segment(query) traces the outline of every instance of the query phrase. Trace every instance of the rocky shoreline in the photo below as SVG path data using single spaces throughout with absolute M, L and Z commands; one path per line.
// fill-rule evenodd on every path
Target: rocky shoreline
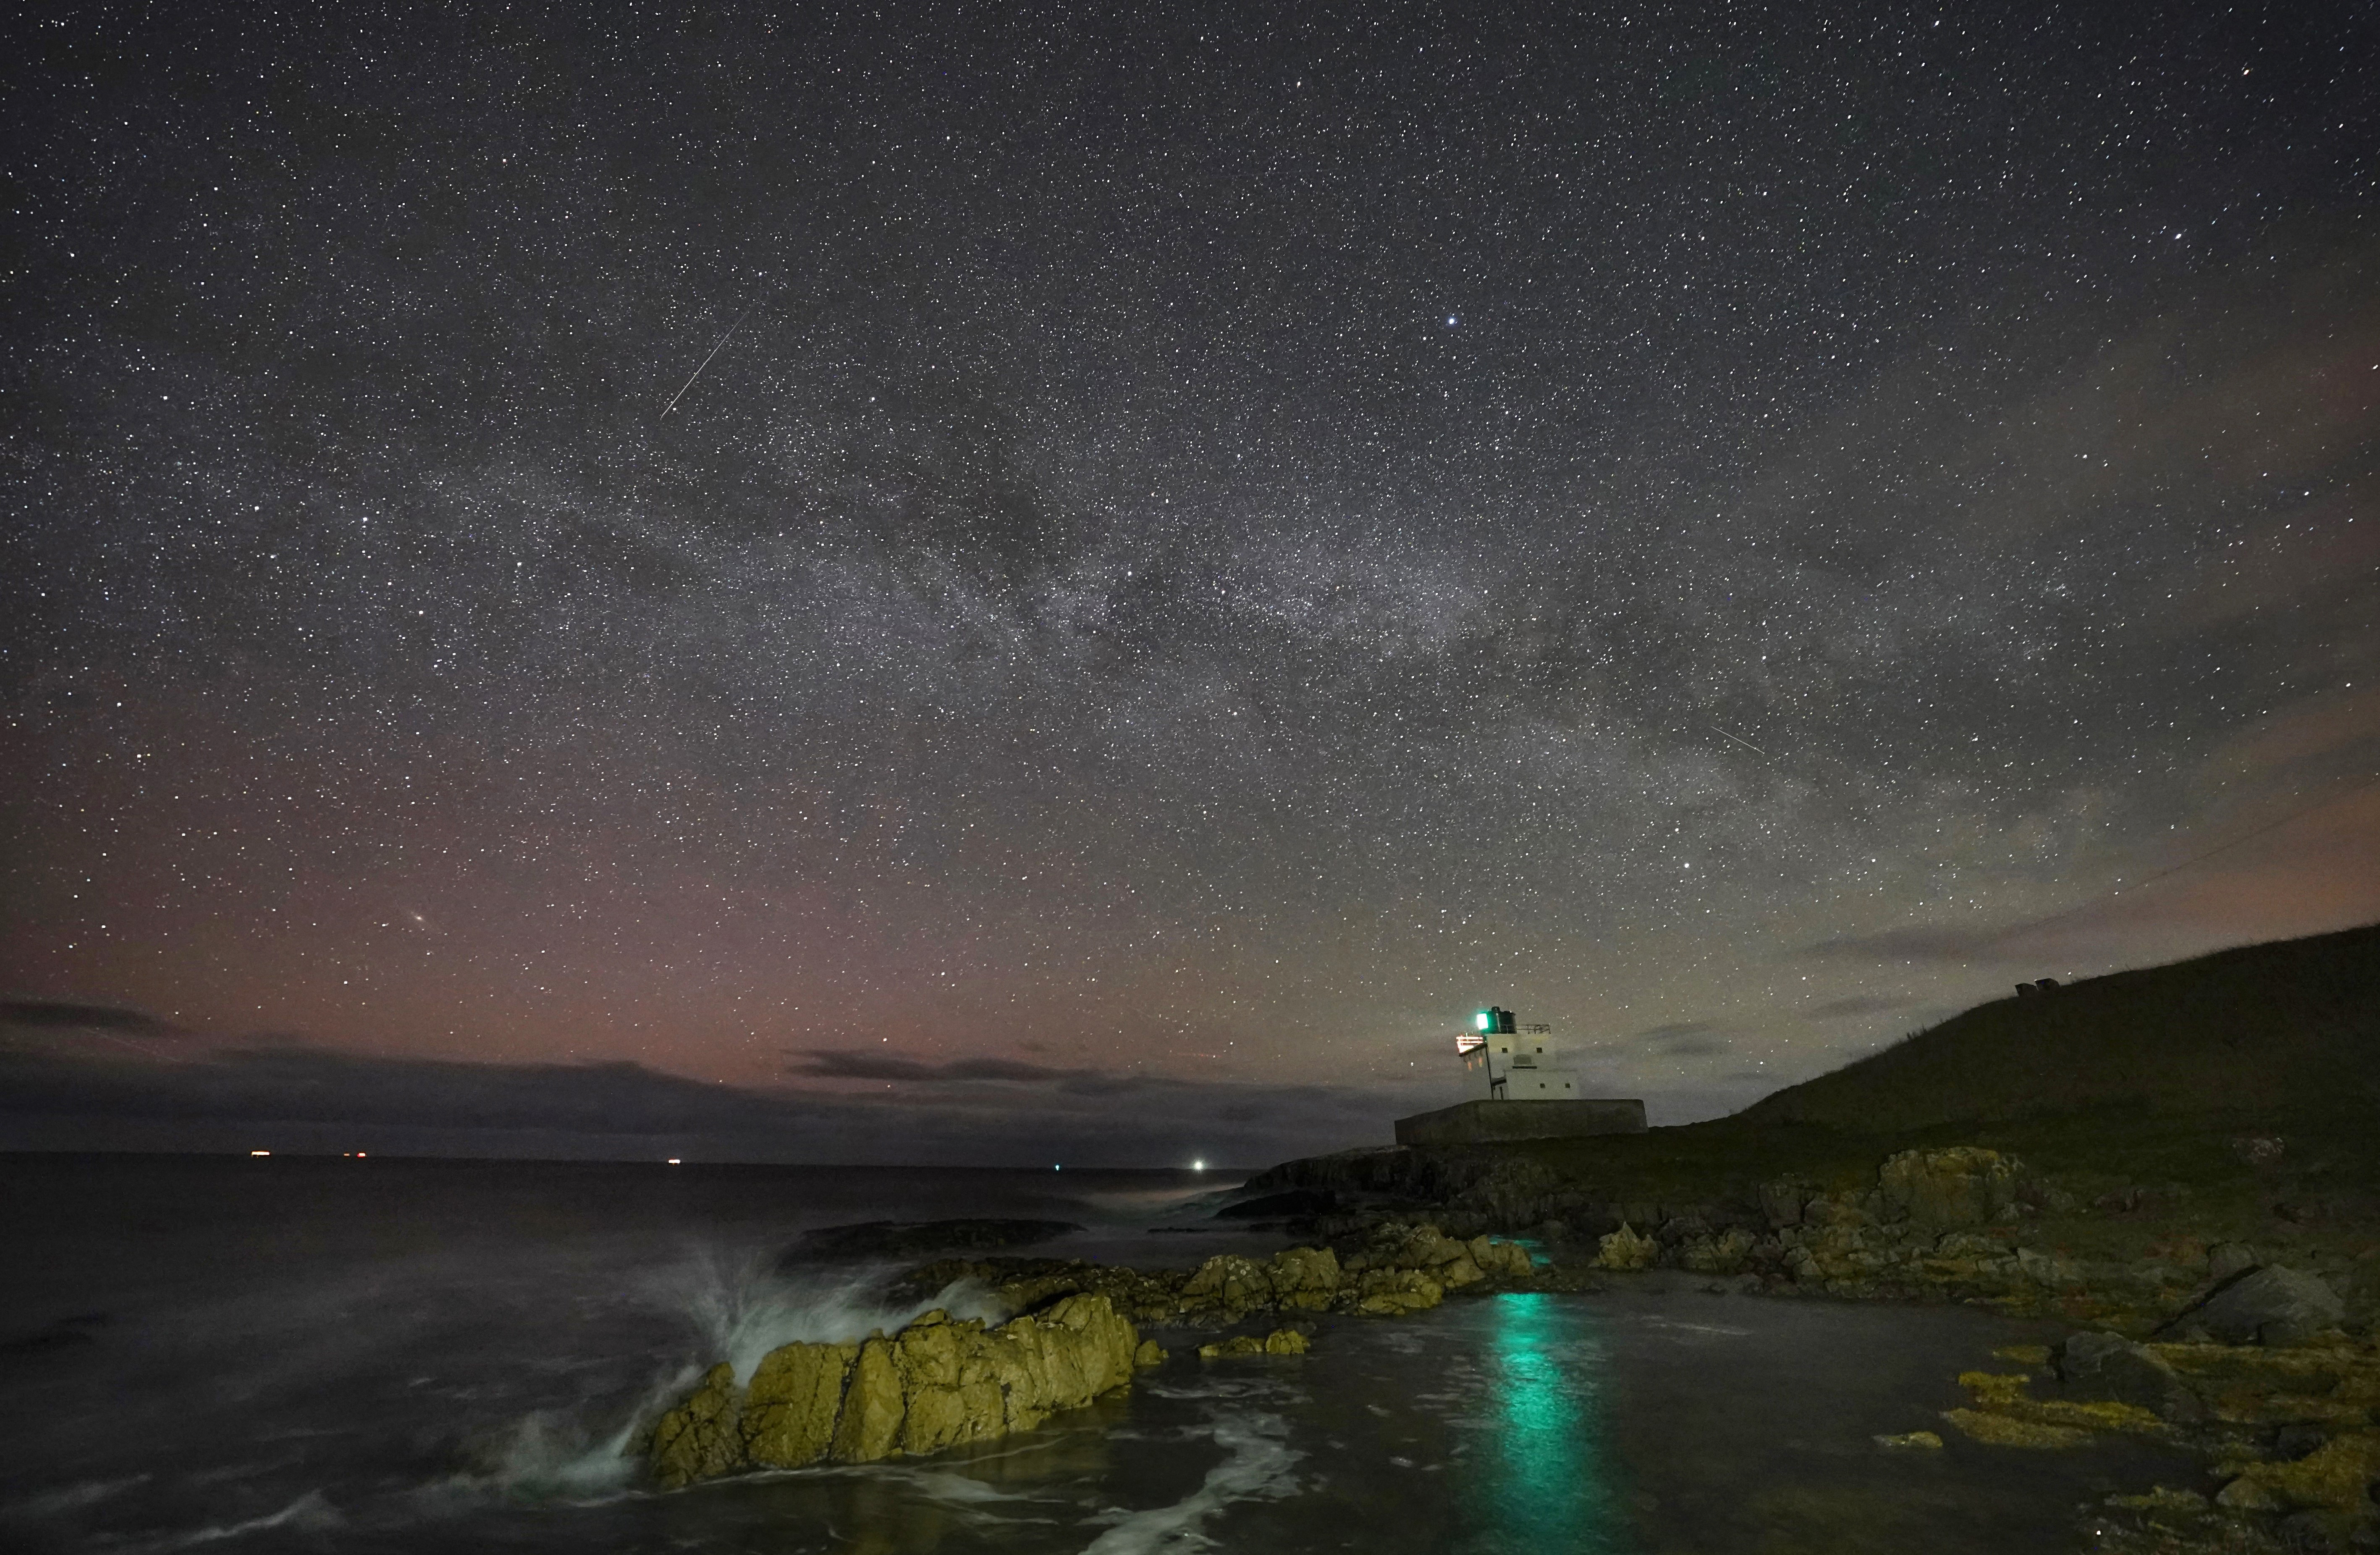
M 2282 1249 L 2208 1234 L 2191 1213 L 2188 1190 L 2125 1187 L 2087 1199 L 1999 1150 L 1957 1146 L 1893 1152 L 1856 1182 L 1777 1176 L 1713 1199 L 1669 1205 L 1601 1199 L 1527 1161 L 1373 1151 L 1289 1163 L 1249 1184 L 1249 1191 L 1409 1201 L 1422 1189 L 1443 1195 L 1434 1211 L 1453 1229 L 1527 1223 L 1549 1256 L 1532 1282 L 1540 1289 L 1590 1290 L 1672 1270 L 1704 1291 L 1782 1297 L 1961 1302 L 2078 1327 L 2059 1344 L 2001 1353 L 2022 1371 L 1961 1373 L 1969 1403 L 1944 1415 L 1946 1427 L 1984 1444 L 2031 1451 L 2080 1447 L 2109 1432 L 2146 1436 L 2195 1452 L 2208 1466 L 2204 1486 L 2155 1486 L 2091 1510 L 2087 1528 L 2095 1548 L 2146 1552 L 2380 1549 L 2380 1349 L 2374 1343 L 2368 1273 L 2380 1244 L 2365 1234 L 2288 1237 Z M 1392 1235 L 1402 1210 L 1374 1208 L 1316 1215 L 1316 1228 L 1338 1237 Z M 1939 1449 L 1939 1434 L 1923 1431 L 1878 1440 L 1885 1451 Z
M 1321 1316 L 1389 1318 L 1432 1308 L 1451 1295 L 1512 1289 L 1589 1293 L 1643 1280 L 1730 1294 L 1826 1299 L 1953 1301 L 2073 1326 L 2060 1343 L 2000 1351 L 2009 1369 L 1960 1375 L 1968 1403 L 1943 1415 L 1943 1428 L 1995 1448 L 2049 1452 L 2128 1434 L 2193 1451 L 2207 1466 L 2203 1485 L 2153 1486 L 2087 1510 L 2092 1546 L 2131 1552 L 2380 1549 L 2380 1358 L 2363 1301 L 2342 1298 L 2338 1245 L 2283 1263 L 2265 1246 L 2198 1235 L 2171 1217 L 2143 1227 L 2136 1257 L 2094 1256 L 2068 1233 L 2077 1222 L 2138 1214 L 2142 1195 L 2094 1205 L 2005 1153 L 1974 1146 L 1895 1151 L 1854 1182 L 1772 1177 L 1722 1200 L 1673 1205 L 1598 1201 L 1529 1179 L 1525 1163 L 1381 1162 L 1381 1152 L 1290 1164 L 1250 1184 L 1250 1194 L 1300 1191 L 1319 1245 L 1285 1248 L 1265 1260 L 1227 1253 L 1184 1270 L 1018 1257 L 950 1257 L 910 1270 L 897 1287 L 917 1300 L 959 1287 L 985 1292 L 1011 1318 L 996 1327 L 930 1312 L 900 1330 L 844 1344 L 791 1344 L 771 1354 L 743 1387 L 723 1366 L 661 1421 L 646 1447 L 656 1482 L 669 1487 L 749 1469 L 917 1455 L 1020 1430 L 1120 1388 L 1167 1355 L 1143 1326 L 1213 1336 L 1196 1347 L 1202 1359 L 1303 1354 Z M 1425 1220 L 1411 1200 L 1416 1174 L 1463 1177 Z M 1941 1433 L 1923 1430 L 1878 1439 L 1879 1452 L 1938 1451 Z M 1525 1245 L 1490 1233 L 1488 1224 L 1533 1233 Z
M 1532 1281 L 1533 1260 L 1520 1245 L 1483 1235 L 1460 1243 L 1427 1226 L 1386 1228 L 1343 1262 L 1331 1247 L 1286 1248 L 1267 1260 L 1220 1254 L 1192 1270 L 1144 1270 L 1077 1260 L 946 1260 L 912 1270 L 901 1283 L 914 1293 L 978 1285 L 1013 1317 L 997 1326 L 932 1309 L 897 1330 L 846 1342 L 793 1342 L 769 1352 L 745 1383 L 724 1363 L 711 1367 L 693 1392 L 663 1415 L 642 1447 L 656 1484 L 667 1489 L 737 1473 L 923 1455 L 1020 1431 L 1126 1386 L 1135 1371 L 1163 1363 L 1168 1354 L 1135 1326 L 1143 1322 L 1222 1331 L 1258 1315 L 1274 1321 L 1326 1312 L 1385 1318 L 1435 1307 L 1451 1289 Z M 1198 1345 L 1202 1359 L 1305 1353 L 1308 1332 L 1293 1325 Z

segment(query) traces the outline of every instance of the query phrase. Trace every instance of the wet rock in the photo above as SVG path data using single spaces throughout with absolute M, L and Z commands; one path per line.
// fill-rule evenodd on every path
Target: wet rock
M 2337 1294 L 2315 1274 L 2270 1265 L 2235 1278 L 2167 1325 L 2172 1329 L 2193 1326 L 2228 1343 L 2279 1346 L 2303 1344 L 2323 1330 L 2334 1328 L 2344 1318 L 2344 1306 Z
M 1483 1234 L 1466 1244 L 1471 1260 L 1488 1277 L 1510 1281 L 1526 1279 L 1534 1274 L 1534 1264 L 1527 1250 L 1514 1243 L 1497 1240 Z
M 1237 1335 L 1227 1340 L 1200 1345 L 1197 1353 L 1202 1359 L 1232 1358 L 1267 1355 L 1281 1355 L 1306 1354 L 1310 1346 L 1305 1335 L 1296 1330 L 1283 1328 L 1259 1338 L 1252 1335 Z
M 849 1375 L 860 1349 L 857 1343 L 787 1344 L 764 1357 L 745 1394 L 742 1423 L 745 1453 L 755 1466 L 797 1468 L 821 1459 L 828 1452 Z
M 1987 1224 L 2017 1207 L 2018 1164 L 1996 1151 L 1975 1147 L 1957 1147 L 1944 1149 L 1903 1151 L 1887 1159 L 1878 1171 L 1878 1188 L 1888 1209 L 1921 1226 L 1938 1229 Z
M 2084 1445 L 2092 1440 L 2092 1432 L 2073 1427 L 2016 1418 L 2009 1415 L 1961 1408 L 1945 1411 L 1942 1418 L 1971 1439 L 1992 1445 L 2041 1449 L 2066 1449 Z
M 1878 1446 L 1894 1450 L 1941 1450 L 1944 1444 L 1942 1438 L 1933 1431 L 1918 1430 L 1900 1434 L 1878 1435 L 1873 1438 Z
M 1144 1369 L 1162 1365 L 1169 1357 L 1169 1353 L 1153 1340 L 1143 1340 L 1135 1351 L 1133 1364 L 1135 1369 Z
M 876 1335 L 861 1344 L 841 1407 L 835 1433 L 831 1441 L 831 1455 L 843 1462 L 870 1462 L 888 1456 L 895 1446 L 905 1408 L 898 1367 L 889 1342 Z
M 737 1389 L 730 1367 L 714 1367 L 693 1394 L 662 1418 L 650 1446 L 654 1478 L 671 1488 L 747 1469 L 795 1467 L 820 1461 L 858 1462 L 927 1453 L 1031 1427 L 1057 1410 L 1078 1407 L 1128 1380 L 1135 1365 L 1162 1360 L 1101 1294 L 1067 1294 L 1047 1309 L 989 1330 L 978 1321 L 953 1322 L 941 1312 L 930 1312 L 890 1338 L 878 1333 L 858 1343 L 795 1343 L 764 1356 L 748 1388 Z
M 1651 1268 L 1661 1250 L 1658 1242 L 1653 1238 L 1637 1234 L 1629 1224 L 1623 1222 L 1619 1230 L 1600 1238 L 1597 1264 L 1603 1269 L 1634 1270 Z
M 734 1471 L 744 1464 L 744 1446 L 739 1426 L 740 1403 L 735 1388 L 733 1368 L 723 1364 L 712 1367 L 695 1392 L 661 1418 L 651 1441 L 650 1459 L 657 1481 L 672 1488 Z
M 1231 1310 L 1241 1310 L 1270 1304 L 1274 1294 L 1271 1279 L 1265 1266 L 1240 1255 L 1224 1254 L 1209 1258 L 1196 1270 L 1181 1290 L 1184 1306 L 1213 1306 Z
M 2271 1490 L 2253 1478 L 2243 1476 L 2233 1480 L 2219 1490 L 2215 1498 L 2215 1505 L 2228 1511 L 2250 1512 L 2279 1511 L 2283 1504 Z
M 2217 1243 L 2209 1248 L 2207 1277 L 2219 1284 L 2257 1267 L 2261 1261 L 2252 1247 L 2242 1242 Z
M 1443 1288 L 1428 1275 L 1419 1270 L 1374 1269 L 1362 1273 L 1357 1283 L 1354 1311 L 1372 1316 L 1391 1316 L 1437 1306 L 1443 1298 Z
M 1702 1237 L 1681 1250 L 1679 1260 L 1681 1266 L 1694 1272 L 1725 1275 L 1734 1274 L 1742 1270 L 1756 1245 L 1757 1240 L 1751 1233 L 1741 1228 L 1732 1228 L 1714 1237 Z
M 2291 1462 L 2268 1462 L 2250 1464 L 2235 1486 L 2248 1480 L 2267 1494 L 2272 1507 L 2321 1509 L 2349 1514 L 2368 1514 L 2371 1509 L 2369 1488 L 2380 1476 L 2380 1431 L 2362 1430 L 2339 1434 L 2303 1458 Z
M 1297 1247 L 1276 1253 L 1267 1271 L 1267 1278 L 1280 1306 L 1312 1310 L 1325 1309 L 1335 1302 L 1343 1282 L 1343 1272 L 1334 1252 L 1327 1248 Z
M 2143 1346 L 2109 1332 L 2100 1331 L 2071 1335 L 2058 1350 L 2058 1374 L 2075 1391 L 2090 1398 L 2115 1401 L 2146 1409 L 2168 1420 L 2195 1420 L 2204 1416 L 2204 1407 L 2168 1361 Z

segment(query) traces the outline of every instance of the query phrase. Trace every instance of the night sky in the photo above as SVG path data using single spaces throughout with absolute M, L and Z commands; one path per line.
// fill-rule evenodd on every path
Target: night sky
M 0 407 L 0 1148 L 256 1148 L 809 1160 L 1247 1164 L 1388 1138 L 1390 1118 L 1456 1099 L 1452 1033 L 1489 1000 L 1555 1025 L 1596 1093 L 1645 1097 L 1657 1123 L 1714 1116 L 2036 976 L 2068 978 L 2380 918 L 2380 18 L 2368 6 L 1612 6 L 1490 20 L 1476 7 L 223 6 L 24 8 L 0 26 L 6 204 Z

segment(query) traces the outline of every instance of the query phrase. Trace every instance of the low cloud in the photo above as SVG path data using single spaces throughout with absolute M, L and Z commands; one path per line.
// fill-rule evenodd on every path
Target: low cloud
M 114 1033 L 158 1036 L 173 1034 L 176 1028 L 140 1011 L 122 1007 L 53 1001 L 0 1001 L 0 1023 L 41 1030 L 91 1030 Z
M 1879 962 L 1989 962 L 2026 958 L 2030 953 L 2010 950 L 2007 942 L 2022 930 L 2007 927 L 1925 926 L 1886 930 L 1875 934 L 1832 938 L 1806 946 L 1800 954 L 1807 957 Z
M 892 1090 L 732 1086 L 670 1074 L 638 1063 L 503 1063 L 357 1054 L 308 1045 L 248 1043 L 189 1055 L 49 1044 L 0 1048 L 0 1148 L 333 1151 L 593 1159 L 686 1159 L 843 1163 L 1160 1165 L 1195 1157 L 1248 1166 L 1389 1139 L 1390 1120 L 1414 1109 L 1409 1087 L 1260 1087 L 1050 1067 L 994 1057 L 932 1063 L 865 1053 L 806 1052 L 795 1075 L 812 1079 L 892 1081 Z
M 1637 1033 L 1638 1040 L 1647 1043 L 1664 1056 L 1703 1056 L 1728 1051 L 1731 1044 L 1729 1038 L 1721 1034 L 1718 1027 L 1710 1022 L 1688 1021 L 1663 1024 Z
M 1799 1013 L 1802 1019 L 1815 1021 L 1854 1017 L 1888 1012 L 1906 1008 L 1915 1001 L 1908 997 L 1890 998 L 1864 995 L 1855 995 L 1814 1005 Z
M 1092 1071 L 1057 1069 L 1019 1061 L 996 1058 L 962 1059 L 941 1063 L 929 1063 L 887 1054 L 835 1050 L 805 1050 L 787 1072 L 796 1076 L 892 1082 L 1001 1081 L 1026 1084 L 1049 1084 L 1092 1075 Z

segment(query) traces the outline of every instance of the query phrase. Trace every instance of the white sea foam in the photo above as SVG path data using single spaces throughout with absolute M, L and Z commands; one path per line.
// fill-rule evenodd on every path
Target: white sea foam
M 1299 1489 L 1293 1469 L 1301 1455 L 1286 1445 L 1287 1424 L 1277 1415 L 1251 1415 L 1227 1417 L 1216 1423 L 1212 1439 L 1226 1451 L 1225 1460 L 1210 1470 L 1198 1488 L 1172 1504 L 1136 1512 L 1112 1514 L 1114 1524 L 1085 1549 L 1084 1555 L 1141 1555 L 1152 1551 L 1212 1547 L 1200 1529 L 1207 1519 L 1233 1502 L 1257 1499 L 1281 1499 Z
M 185 1533 L 168 1536 L 133 1548 L 160 1555 L 164 1552 L 221 1542 L 268 1530 L 285 1529 L 313 1533 L 325 1532 L 344 1525 L 346 1520 L 319 1489 L 302 1495 L 277 1512 L 228 1525 L 212 1525 Z
M 82 1510 L 149 1482 L 153 1476 L 144 1473 L 115 1479 L 81 1481 L 31 1496 L 6 1509 L 5 1515 L 12 1518 L 46 1519 Z
M 859 1339 L 875 1330 L 893 1331 L 927 1311 L 941 1306 L 955 1318 L 998 1321 L 1007 1315 L 990 1292 L 973 1281 L 960 1281 L 926 1298 L 903 1303 L 887 1301 L 883 1289 L 890 1270 L 883 1266 L 817 1266 L 782 1272 L 758 1253 L 732 1262 L 715 1253 L 702 1253 L 670 1278 L 679 1302 L 702 1335 L 708 1358 L 729 1362 L 739 1380 L 747 1380 L 768 1352 L 790 1342 L 837 1342 Z

